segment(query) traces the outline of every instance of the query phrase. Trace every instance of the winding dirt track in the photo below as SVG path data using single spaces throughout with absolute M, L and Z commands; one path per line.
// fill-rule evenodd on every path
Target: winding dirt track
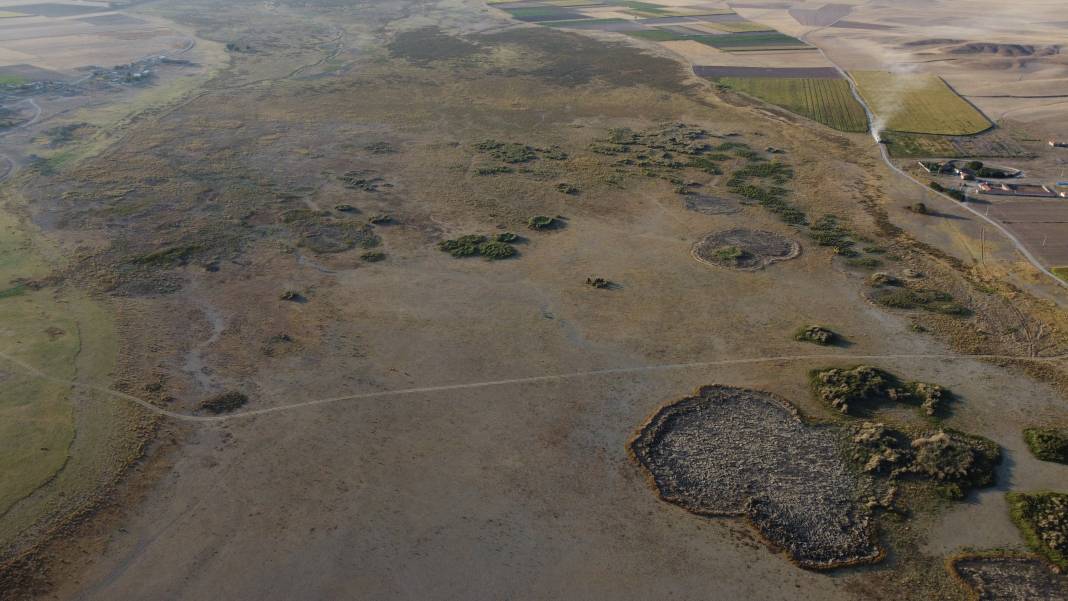
M 559 382 L 592 377 L 739 365 L 816 360 L 869 360 L 894 359 L 975 360 L 1012 360 L 1048 363 L 1068 360 L 1068 354 L 1046 357 L 1024 357 L 1008 355 L 912 354 L 818 354 L 774 356 L 612 368 L 587 371 L 451 384 L 359 393 L 315 399 L 293 403 L 214 416 L 195 415 L 167 410 L 138 397 L 112 389 L 54 377 L 29 364 L 0 352 L 0 359 L 20 368 L 24 373 L 43 380 L 68 385 L 74 388 L 95 392 L 133 403 L 161 416 L 181 421 L 205 423 L 220 422 L 355 400 L 503 386 Z

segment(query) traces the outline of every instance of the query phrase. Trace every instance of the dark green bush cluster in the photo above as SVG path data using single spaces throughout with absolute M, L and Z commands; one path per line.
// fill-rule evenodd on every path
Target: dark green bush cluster
M 496 175 L 506 173 L 513 173 L 514 169 L 508 166 L 500 165 L 501 166 L 482 167 L 476 168 L 476 174 L 480 176 Z
M 1068 430 L 1055 428 L 1029 428 L 1024 430 L 1025 440 L 1029 448 L 1036 458 L 1045 461 L 1068 464 Z
M 910 435 L 906 432 L 888 427 L 881 423 L 865 422 L 853 430 L 853 455 L 865 472 L 894 479 L 911 478 L 924 480 L 935 484 L 939 493 L 950 499 L 962 499 L 969 489 L 994 485 L 996 475 L 995 470 L 1001 459 L 1001 451 L 997 444 L 985 438 L 953 430 L 944 430 Z
M 229 391 L 204 400 L 200 404 L 200 408 L 215 414 L 218 414 L 235 410 L 246 404 L 249 399 L 245 394 L 234 391 Z
M 955 301 L 952 295 L 946 292 L 936 290 L 901 287 L 876 291 L 873 295 L 873 300 L 887 307 L 902 309 L 922 309 L 927 311 L 949 315 L 965 316 L 970 314 L 970 310 Z
M 528 221 L 528 228 L 535 230 L 541 230 L 552 229 L 558 225 L 558 220 L 553 217 L 541 215 L 531 217 Z
M 915 478 L 929 481 L 937 486 L 936 490 L 948 499 L 960 500 L 969 489 L 994 485 L 996 465 L 1001 461 L 1001 448 L 990 440 L 954 430 L 942 430 L 912 434 L 877 423 L 866 422 L 853 429 L 853 458 L 859 462 L 866 473 L 893 478 Z
M 484 235 L 465 235 L 456 239 L 446 240 L 439 243 L 439 249 L 450 254 L 454 257 L 482 256 L 489 260 L 499 260 L 514 256 L 518 252 L 511 244 L 497 240 L 490 240 Z
M 810 227 L 809 235 L 818 245 L 832 247 L 836 254 L 848 257 L 855 257 L 860 254 L 853 249 L 855 242 L 852 238 L 852 232 L 847 228 L 841 225 L 836 215 L 827 214 L 816 220 Z
M 508 142 L 501 142 L 489 139 L 476 144 L 475 148 L 479 151 L 489 155 L 496 159 L 506 163 L 516 164 L 528 162 L 538 158 L 534 148 L 523 144 Z

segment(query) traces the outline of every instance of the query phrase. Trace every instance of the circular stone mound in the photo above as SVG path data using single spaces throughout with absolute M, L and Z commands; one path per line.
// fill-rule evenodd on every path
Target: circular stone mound
M 648 472 L 662 499 L 704 516 L 743 516 L 773 547 L 784 550 L 800 566 L 812 569 L 829 569 L 879 560 L 883 554 L 875 539 L 872 515 L 856 501 L 866 480 L 852 469 L 840 453 L 841 434 L 833 428 L 806 424 L 789 403 L 769 393 L 723 386 L 710 386 L 657 412 L 630 443 L 633 456 Z
M 773 232 L 737 228 L 708 234 L 692 247 L 692 256 L 699 261 L 721 267 L 749 271 L 761 269 L 769 264 L 794 258 L 800 254 L 801 248 L 799 243 Z
M 974 598 L 980 601 L 1030 601 L 1034 600 L 1059 601 L 1068 601 L 1068 576 L 1053 572 L 1048 564 L 1040 558 L 1031 556 L 997 555 L 986 556 L 978 555 L 960 557 L 950 562 L 950 571 L 974 593 Z
M 685 205 L 688 210 L 708 215 L 731 214 L 736 213 L 741 211 L 741 206 L 733 200 L 698 194 L 690 194 L 685 197 Z

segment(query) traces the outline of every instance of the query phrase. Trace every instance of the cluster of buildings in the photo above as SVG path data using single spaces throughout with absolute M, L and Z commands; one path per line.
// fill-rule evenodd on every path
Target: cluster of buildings
M 978 184 L 979 191 L 983 193 L 995 195 L 1021 196 L 1036 197 L 1057 197 L 1068 198 L 1068 191 L 1064 191 L 1058 192 L 1048 186 L 1037 184 L 1013 184 L 1001 182 L 995 182 L 983 181 Z
M 920 161 L 920 166 L 928 172 L 934 175 L 957 177 L 966 181 L 975 181 L 978 192 L 992 195 L 1061 198 L 1068 198 L 1068 191 L 1058 191 L 1056 188 L 1040 184 L 1026 183 L 1011 183 L 1004 181 L 996 181 L 983 178 L 988 169 L 982 169 L 980 162 L 970 163 L 980 165 L 980 170 L 970 168 L 968 163 L 953 161 L 942 162 Z M 1018 176 L 1021 172 L 1005 170 L 1001 172 L 1008 177 Z M 1058 182 L 1058 188 L 1062 185 L 1068 186 L 1068 182 Z M 1068 143 L 1062 145 L 1068 148 Z

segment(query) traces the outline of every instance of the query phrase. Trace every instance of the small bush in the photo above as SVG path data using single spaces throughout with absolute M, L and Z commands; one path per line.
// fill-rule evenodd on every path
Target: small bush
M 881 260 L 873 257 L 852 257 L 847 259 L 846 264 L 850 266 L 865 269 L 875 269 L 881 266 L 882 264 Z
M 219 414 L 235 410 L 245 405 L 248 401 L 248 397 L 240 392 L 232 391 L 228 391 L 210 398 L 206 399 L 200 403 L 200 408 L 215 414 Z
M 597 289 L 608 289 L 613 286 L 612 282 L 604 278 L 596 277 L 597 278 L 589 277 L 586 280 L 586 285 L 590 286 Z
M 528 221 L 528 228 L 535 230 L 542 230 L 551 229 L 558 224 L 556 218 L 542 215 L 541 215 L 531 217 Z
M 744 250 L 736 246 L 728 245 L 717 249 L 711 253 L 711 256 L 714 260 L 726 263 L 736 263 L 743 258 L 746 254 Z
M 511 232 L 504 232 L 499 234 L 495 237 L 496 241 L 500 242 L 509 243 L 513 243 L 519 241 L 519 236 Z
M 828 328 L 817 325 L 812 325 L 799 329 L 794 335 L 794 339 L 798 341 L 814 343 L 820 345 L 830 345 L 835 343 L 839 338 L 837 334 Z
M 1024 430 L 1025 441 L 1034 456 L 1043 461 L 1055 462 L 1064 464 L 1068 464 L 1068 430 L 1053 428 L 1029 428 Z
M 574 185 L 565 182 L 561 182 L 556 185 L 557 191 L 568 195 L 577 195 L 580 191 L 578 187 Z
M 929 214 L 929 209 L 925 203 L 919 202 L 907 206 L 908 210 L 917 214 L 924 215 Z
M 374 251 L 370 251 L 372 252 L 367 252 L 360 255 L 360 258 L 366 262 L 372 263 L 375 262 L 379 262 L 385 259 L 386 257 L 385 253 Z
M 493 166 L 491 167 L 480 167 L 476 169 L 477 175 L 484 176 L 508 173 L 513 173 L 514 169 L 507 166 Z
M 498 260 L 508 258 L 514 256 L 517 252 L 515 248 L 509 244 L 497 241 L 484 242 L 479 247 L 479 254 L 489 260 Z

